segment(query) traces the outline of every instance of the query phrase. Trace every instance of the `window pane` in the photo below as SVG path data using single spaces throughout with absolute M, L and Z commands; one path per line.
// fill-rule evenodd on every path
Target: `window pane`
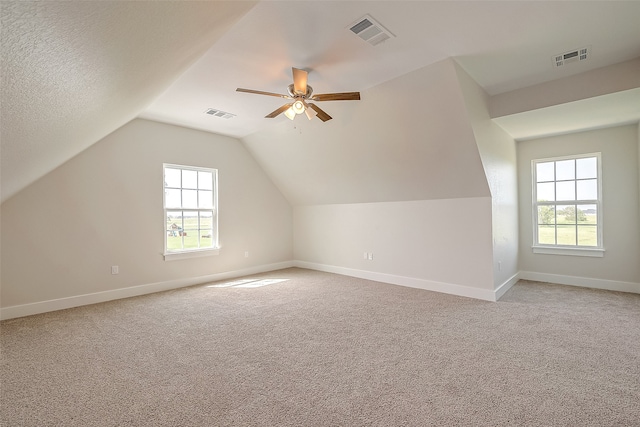
M 212 228 L 213 220 L 212 222 L 213 215 L 212 211 L 209 211 L 205 212 L 200 212 L 200 229 L 203 230 L 211 230 Z
M 553 181 L 549 183 L 540 183 L 536 184 L 537 188 L 537 201 L 555 201 L 554 185 Z
M 555 226 L 550 226 L 542 225 L 538 227 L 538 244 L 550 244 L 555 245 Z
M 198 174 L 198 188 L 204 190 L 211 190 L 213 189 L 212 184 L 212 173 L 208 172 L 199 171 Z
M 557 224 L 576 224 L 576 205 L 558 205 L 557 208 L 558 215 L 557 216 Z
M 589 179 L 585 180 L 577 181 L 577 200 L 597 200 L 597 179 Z
M 182 233 L 183 243 L 184 249 L 194 249 L 198 248 L 198 212 L 188 211 L 184 211 L 184 229 Z
M 200 247 L 203 248 L 209 248 L 213 246 L 213 241 L 211 232 L 207 232 L 203 231 L 200 240 Z
M 577 215 L 578 222 L 586 224 L 597 224 L 597 205 L 579 205 Z
M 576 245 L 576 227 L 572 225 L 557 225 L 557 245 Z
M 182 170 L 182 187 L 184 188 L 197 189 L 197 172 L 192 170 Z
M 570 181 L 566 182 L 556 182 L 556 200 L 560 201 L 575 200 L 575 181 Z
M 536 178 L 537 182 L 552 181 L 554 180 L 554 162 L 546 162 L 542 163 L 536 163 Z
M 179 169 L 165 168 L 165 187 L 170 187 L 177 188 L 181 187 L 181 172 Z
M 555 210 L 554 206 L 538 206 L 538 224 L 555 224 Z
M 562 161 L 556 161 L 556 180 L 558 181 L 575 179 L 575 160 L 566 160 Z
M 200 248 L 213 247 L 213 232 L 212 228 L 213 222 L 213 214 L 212 210 L 207 212 L 200 212 Z
M 182 237 L 178 236 L 168 236 L 167 239 L 167 250 L 169 251 L 180 250 L 183 248 L 182 243 Z
M 185 236 L 183 238 L 183 245 L 184 249 L 197 249 L 199 246 L 198 237 L 197 232 L 193 231 L 189 231 L 191 232 L 185 232 Z
M 177 230 L 177 229 L 182 227 L 182 212 L 180 211 L 168 211 L 167 214 L 167 230 Z
M 597 238 L 597 227 L 594 225 L 578 225 L 578 245 L 583 246 L 594 246 L 594 247 L 598 245 Z
M 200 190 L 202 191 L 198 191 L 199 204 L 199 208 L 212 208 L 213 206 L 213 192 L 211 191 L 204 191 Z
M 597 178 L 597 157 L 589 157 L 591 158 L 576 159 L 576 166 L 577 169 L 576 174 L 576 178 L 580 179 L 591 178 Z
M 177 250 L 182 249 L 182 233 L 183 229 L 182 218 L 182 211 L 168 211 L 167 214 L 167 250 Z
M 177 208 L 181 207 L 181 190 L 177 189 L 165 189 L 165 207 L 170 208 Z
M 186 211 L 185 210 L 183 219 L 184 229 L 187 230 L 196 230 L 199 228 L 198 225 L 198 212 L 196 211 Z
M 198 206 L 197 195 L 197 190 L 183 190 L 182 192 L 183 202 L 183 206 L 181 207 L 188 208 L 197 208 Z

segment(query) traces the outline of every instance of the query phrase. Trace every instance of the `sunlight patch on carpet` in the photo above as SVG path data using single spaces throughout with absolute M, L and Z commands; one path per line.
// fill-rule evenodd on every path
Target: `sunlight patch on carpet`
M 243 279 L 224 283 L 215 285 L 206 286 L 212 288 L 224 288 L 228 287 L 245 288 L 254 288 L 266 286 L 283 282 L 290 279 Z

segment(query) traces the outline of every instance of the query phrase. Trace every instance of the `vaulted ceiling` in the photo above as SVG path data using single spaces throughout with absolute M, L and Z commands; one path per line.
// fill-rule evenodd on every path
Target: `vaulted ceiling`
M 353 91 L 366 93 L 382 84 L 451 57 L 490 95 L 499 95 L 549 81 L 558 80 L 640 57 L 640 2 L 450 1 L 290 1 L 118 2 L 38 2 L 2 1 L 2 98 L 0 118 L 2 201 L 137 116 L 245 139 L 250 144 L 260 133 L 274 140 L 295 128 L 283 115 L 271 120 L 263 117 L 283 103 L 281 99 L 235 92 L 237 86 L 283 94 L 291 80 L 291 66 L 306 69 L 315 93 Z M 367 44 L 348 29 L 367 13 L 395 36 L 376 46 Z M 587 60 L 555 68 L 552 56 L 586 46 L 591 54 Z M 321 105 L 332 116 L 356 114 L 357 102 L 326 102 Z M 415 98 L 409 90 L 404 106 L 393 103 L 395 109 L 420 107 L 422 93 L 416 86 Z M 204 113 L 209 107 L 234 114 L 232 119 L 215 118 Z M 297 166 L 272 156 L 268 168 Z M 386 109 L 383 90 L 374 92 L 378 109 Z M 401 111 L 394 111 L 389 120 L 402 117 Z

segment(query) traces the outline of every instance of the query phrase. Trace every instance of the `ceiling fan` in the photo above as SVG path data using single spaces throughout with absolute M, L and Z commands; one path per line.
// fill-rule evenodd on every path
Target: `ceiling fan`
M 266 116 L 264 118 L 274 118 L 284 112 L 284 113 L 291 121 L 299 114 L 305 113 L 310 121 L 315 115 L 324 122 L 333 118 L 311 101 L 360 100 L 360 92 L 335 93 L 319 94 L 314 95 L 312 87 L 307 84 L 308 72 L 304 70 L 293 67 L 292 70 L 294 83 L 289 85 L 287 95 L 241 88 L 235 89 L 239 92 L 243 92 L 264 95 L 273 96 L 291 100 L 291 102 L 280 107 Z

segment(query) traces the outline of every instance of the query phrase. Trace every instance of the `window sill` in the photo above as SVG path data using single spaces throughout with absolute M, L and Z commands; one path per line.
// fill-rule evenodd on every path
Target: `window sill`
M 211 256 L 219 254 L 219 248 L 213 248 L 211 249 L 203 249 L 187 251 L 175 252 L 168 252 L 163 254 L 164 260 L 167 261 L 194 258 L 204 257 Z
M 572 256 L 595 257 L 604 257 L 605 250 L 602 248 L 581 248 L 559 247 L 537 246 L 532 246 L 533 253 L 542 254 L 559 255 Z

